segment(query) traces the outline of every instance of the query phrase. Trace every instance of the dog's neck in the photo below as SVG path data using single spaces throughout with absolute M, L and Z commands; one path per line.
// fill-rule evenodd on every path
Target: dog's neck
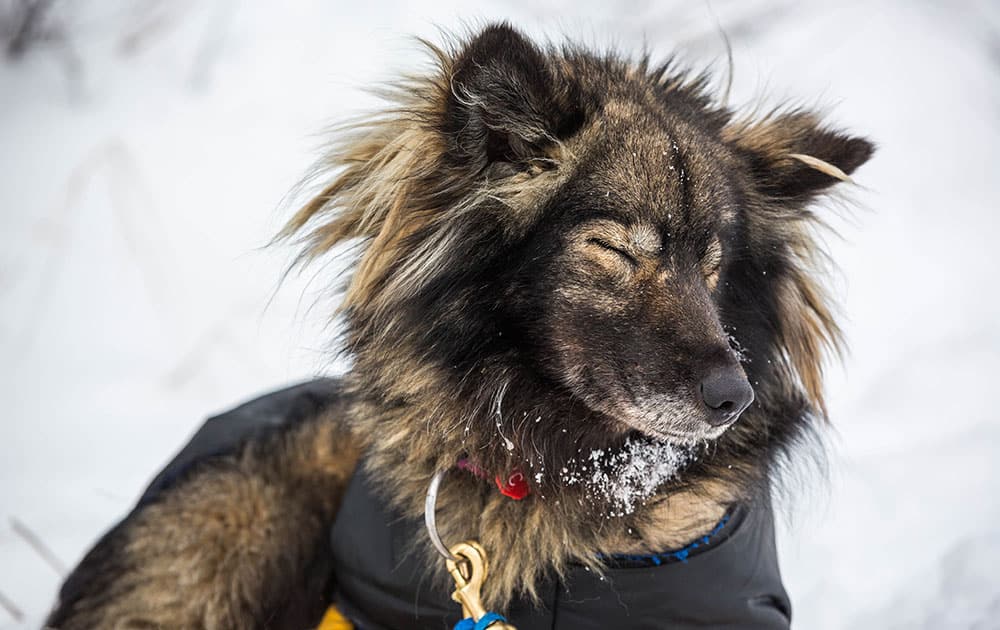
M 657 553 L 682 546 L 709 531 L 739 494 L 739 489 L 727 481 L 707 479 L 690 483 L 668 482 L 624 509 L 595 497 L 585 479 L 567 486 L 556 474 L 546 483 L 533 483 L 546 477 L 526 470 L 532 492 L 521 501 L 503 495 L 491 478 L 506 471 L 485 470 L 485 479 L 455 465 L 464 454 L 475 460 L 476 450 L 462 430 L 440 432 L 426 414 L 444 412 L 444 406 L 438 401 L 432 410 L 418 404 L 387 403 L 385 397 L 364 396 L 357 389 L 350 415 L 354 430 L 367 446 L 366 463 L 369 473 L 385 497 L 406 516 L 422 518 L 425 495 L 431 478 L 440 470 L 450 470 L 440 488 L 437 503 L 438 530 L 446 545 L 476 538 L 492 556 L 490 578 L 483 592 L 487 605 L 501 608 L 519 594 L 535 597 L 535 585 L 544 575 L 561 572 L 572 562 L 600 569 L 600 555 Z M 415 543 L 433 565 L 442 564 L 426 539 Z M 518 458 L 517 447 L 510 452 L 509 462 L 524 462 L 526 458 Z

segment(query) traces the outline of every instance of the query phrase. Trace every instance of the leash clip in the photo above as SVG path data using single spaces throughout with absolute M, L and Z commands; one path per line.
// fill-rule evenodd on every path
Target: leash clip
M 487 556 L 481 545 L 473 540 L 455 544 L 449 551 L 452 557 L 446 560 L 446 566 L 457 586 L 451 598 L 462 605 L 463 616 L 471 619 L 476 623 L 475 628 L 479 630 L 480 621 L 489 616 L 481 600 L 481 589 L 488 572 Z M 493 630 L 516 630 L 514 627 L 498 619 L 481 627 Z

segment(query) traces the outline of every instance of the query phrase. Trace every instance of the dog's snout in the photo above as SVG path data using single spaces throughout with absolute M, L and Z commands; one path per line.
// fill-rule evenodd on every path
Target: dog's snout
M 754 401 L 754 392 L 748 380 L 739 366 L 725 366 L 712 369 L 701 383 L 700 390 L 702 399 L 708 409 L 707 421 L 714 426 L 720 426 L 734 421 Z

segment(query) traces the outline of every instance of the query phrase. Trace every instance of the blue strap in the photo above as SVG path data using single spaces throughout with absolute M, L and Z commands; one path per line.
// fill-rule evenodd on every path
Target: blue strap
M 649 555 L 614 554 L 608 556 L 601 554 L 597 555 L 601 559 L 614 559 L 640 563 L 647 565 L 659 566 L 666 562 L 675 560 L 686 564 L 691 553 L 702 546 L 709 544 L 712 538 L 716 536 L 724 529 L 731 517 L 731 513 L 726 513 L 709 533 L 680 549 Z
M 454 626 L 454 630 L 486 630 L 487 627 L 496 622 L 506 622 L 505 617 L 496 613 L 488 612 L 476 623 L 471 617 L 463 619 Z

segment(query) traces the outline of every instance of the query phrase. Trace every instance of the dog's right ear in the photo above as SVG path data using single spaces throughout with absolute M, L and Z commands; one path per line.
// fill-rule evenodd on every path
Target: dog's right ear
M 536 45 L 509 25 L 502 23 L 488 26 L 466 44 L 453 60 L 449 81 L 450 93 L 445 107 L 443 129 L 448 141 L 448 155 L 458 163 L 479 170 L 495 165 L 505 165 L 508 172 L 518 171 L 533 159 L 544 158 L 548 149 L 578 128 L 582 121 L 582 110 L 567 78 L 559 75 Z

